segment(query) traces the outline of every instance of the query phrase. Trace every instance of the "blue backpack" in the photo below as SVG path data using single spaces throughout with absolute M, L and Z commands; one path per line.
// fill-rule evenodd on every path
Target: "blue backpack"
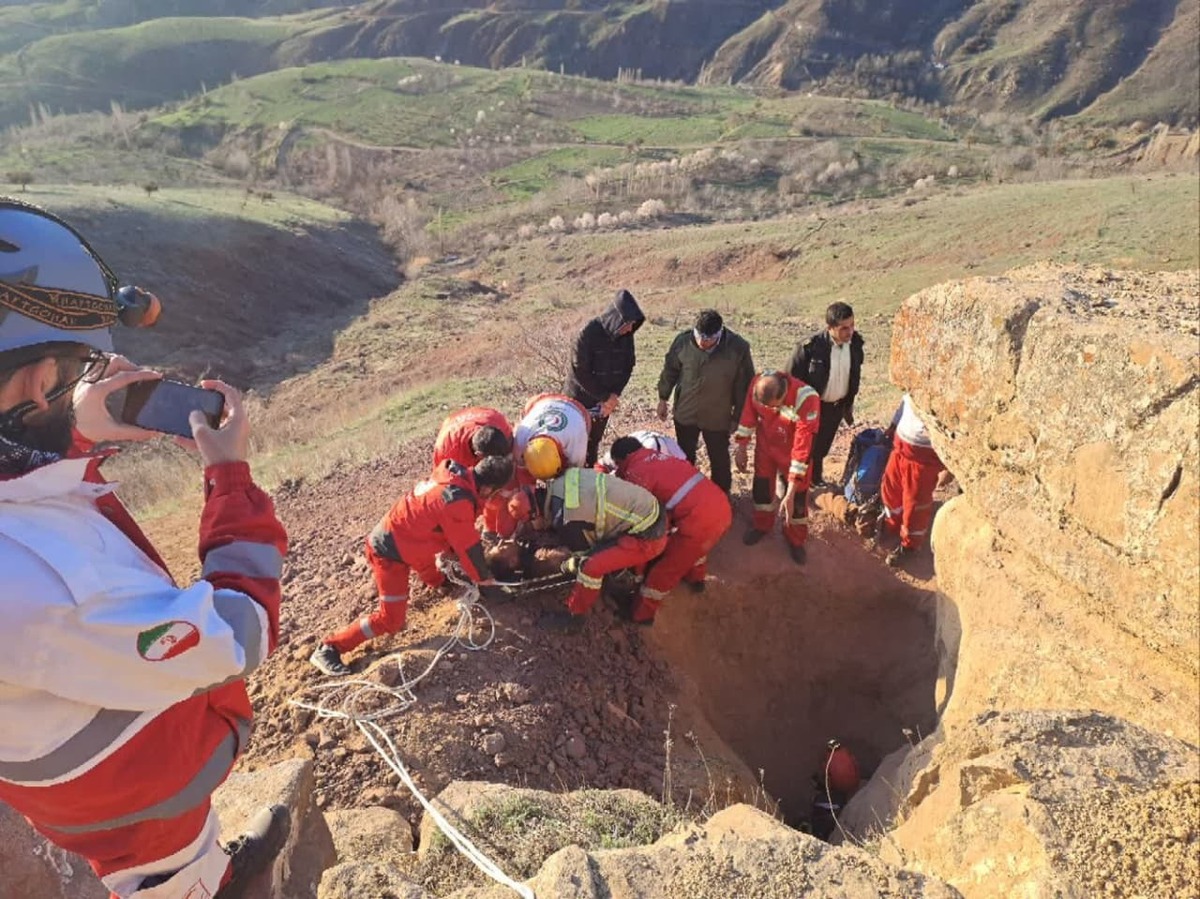
M 882 429 L 868 428 L 860 432 L 853 439 L 843 475 L 844 496 L 850 503 L 861 506 L 878 496 L 883 475 L 891 450 L 891 446 Z

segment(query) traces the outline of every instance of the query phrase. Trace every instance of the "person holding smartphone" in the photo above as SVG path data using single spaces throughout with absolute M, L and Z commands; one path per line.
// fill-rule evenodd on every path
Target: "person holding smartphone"
M 287 538 L 269 497 L 253 483 L 246 460 L 249 426 L 239 393 L 217 380 L 203 384 L 224 398 L 224 418 L 213 427 L 198 410 L 191 413 L 191 440 L 204 463 L 204 506 L 199 531 L 200 581 L 179 586 L 149 541 L 100 474 L 99 442 L 149 439 L 156 433 L 112 418 L 104 401 L 114 392 L 161 376 L 112 354 L 112 326 L 149 324 L 157 314 L 158 302 L 147 292 L 124 287 L 77 231 L 47 211 L 0 197 L 0 630 L 8 639 L 0 660 L 0 796 L 52 843 L 86 858 L 112 895 L 121 899 L 183 899 L 196 896 L 236 899 L 267 868 L 287 838 L 290 817 L 282 806 L 262 810 L 244 835 L 222 846 L 209 798 L 248 743 L 252 708 L 242 679 L 274 649 L 278 637 L 281 569 Z

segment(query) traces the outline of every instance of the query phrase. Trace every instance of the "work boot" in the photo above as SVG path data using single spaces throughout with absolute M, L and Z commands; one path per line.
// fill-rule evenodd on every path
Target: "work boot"
M 331 644 L 320 644 L 310 657 L 310 663 L 323 673 L 329 676 L 343 676 L 351 674 L 351 669 L 343 663 L 339 652 Z
M 916 553 L 910 548 L 902 546 L 898 546 L 889 553 L 885 558 L 885 563 L 890 567 L 899 567 Z
M 798 565 L 804 565 L 806 561 L 806 548 L 802 545 L 789 544 L 789 552 L 793 561 Z
M 248 894 L 248 890 L 270 867 L 286 843 L 290 830 L 290 813 L 284 805 L 274 805 L 260 811 L 250 822 L 246 831 L 221 848 L 230 858 L 231 878 L 216 894 L 214 899 L 241 899 Z
M 766 536 L 766 531 L 752 527 L 747 529 L 743 536 L 743 543 L 748 546 L 755 545 Z
M 576 615 L 564 609 L 558 609 L 545 612 L 538 621 L 538 626 L 542 629 L 555 633 L 573 635 L 581 633 L 586 625 L 586 617 L 582 615 Z

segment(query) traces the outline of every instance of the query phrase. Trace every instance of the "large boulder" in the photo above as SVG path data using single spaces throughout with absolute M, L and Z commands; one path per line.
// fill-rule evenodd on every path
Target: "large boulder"
M 1194 740 L 1197 732 L 1196 676 L 1200 668 L 1200 610 L 1195 599 L 1200 557 L 1196 512 L 1200 501 L 1200 340 L 1200 283 L 1195 272 L 1150 275 L 1036 265 L 1004 276 L 938 285 L 907 299 L 896 317 L 891 356 L 891 380 L 909 391 L 930 429 L 935 448 L 962 484 L 961 513 L 940 515 L 933 533 L 939 585 L 957 606 L 964 641 L 960 657 L 1005 669 L 968 713 L 988 707 L 1079 704 L 1098 707 Z M 1046 658 L 1076 688 L 1064 699 L 1028 695 Z M 1025 652 L 985 653 L 969 640 L 1009 621 Z M 1001 616 L 987 606 L 1008 595 Z
M 937 880 L 881 861 L 875 854 L 853 847 L 835 847 L 785 826 L 756 807 L 740 804 L 719 811 L 702 824 L 684 823 L 651 844 L 610 849 L 569 845 L 551 855 L 527 883 L 536 895 L 558 899 L 872 899 L 914 897 L 926 899 L 954 899 L 961 894 Z M 500 885 L 479 885 L 454 891 L 446 899 L 509 899 L 514 892 Z
M 0 803 L 0 899 L 107 899 L 108 894 L 86 861 L 55 846 L 35 832 L 23 817 L 6 805 Z
M 935 735 L 911 752 L 888 763 L 847 809 L 843 819 L 850 832 L 869 838 L 878 834 L 878 822 L 893 814 L 900 824 L 880 838 L 880 857 L 941 878 L 972 899 L 1005 899 L 1012 896 L 1183 896 L 1200 881 L 1200 833 L 1194 813 L 1200 800 L 1200 756 L 1195 747 L 1112 717 L 1089 711 L 1027 711 L 979 714 L 968 726 Z

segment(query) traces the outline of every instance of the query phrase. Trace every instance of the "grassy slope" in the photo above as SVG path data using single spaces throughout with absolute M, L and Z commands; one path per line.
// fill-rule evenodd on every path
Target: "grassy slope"
M 839 297 L 851 301 L 869 345 L 859 418 L 888 415 L 897 393 L 886 381 L 891 319 L 900 302 L 912 292 L 944 280 L 996 273 L 1041 260 L 1147 269 L 1176 269 L 1200 265 L 1193 218 L 1200 194 L 1194 178 L 1159 176 L 998 186 L 938 195 L 910 207 L 896 202 L 838 210 L 825 221 L 806 219 L 561 238 L 528 242 L 485 258 L 471 274 L 488 284 L 509 284 L 509 299 L 448 299 L 443 281 L 419 281 L 374 304 L 370 314 L 340 334 L 331 362 L 283 386 L 260 416 L 258 468 L 272 484 L 287 478 L 319 476 L 340 462 L 387 454 L 406 441 L 428 437 L 445 411 L 467 402 L 493 403 L 515 415 L 514 371 L 532 366 L 531 347 L 559 343 L 619 285 L 634 289 L 650 319 L 639 335 L 639 364 L 627 398 L 643 405 L 651 400 L 662 351 L 698 309 L 711 304 L 722 310 L 732 327 L 751 340 L 758 368 L 785 364 L 797 339 L 816 329 L 826 304 Z M 536 387 L 553 390 L 555 379 L 545 373 Z M 302 401 L 308 414 L 293 414 Z

